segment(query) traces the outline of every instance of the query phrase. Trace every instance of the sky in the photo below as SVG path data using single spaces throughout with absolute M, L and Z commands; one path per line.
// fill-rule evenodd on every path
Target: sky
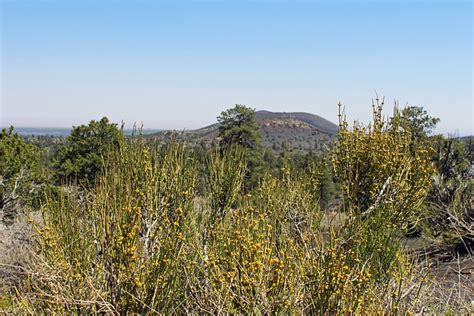
M 406 104 L 424 107 L 431 115 L 441 118 L 437 132 L 471 135 L 473 130 L 473 5 L 471 1 L 209 1 L 116 1 L 112 0 L 54 1 L 0 0 L 0 81 L 0 126 L 39 127 L 72 127 L 106 116 L 114 122 L 124 121 L 129 128 L 135 121 L 147 128 L 174 129 L 194 129 L 213 123 L 220 112 L 237 104 L 244 104 L 258 110 L 311 112 L 336 122 L 338 101 L 344 103 L 349 120 L 369 121 L 371 116 L 371 100 L 377 94 L 386 98 L 386 113 L 390 113 L 395 99 L 402 106 Z

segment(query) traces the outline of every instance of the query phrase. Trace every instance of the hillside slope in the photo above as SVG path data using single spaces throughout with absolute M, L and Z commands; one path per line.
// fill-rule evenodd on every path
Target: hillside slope
M 319 116 L 313 114 L 300 112 L 286 113 L 287 112 L 280 113 L 265 111 L 258 111 L 256 114 L 262 137 L 262 142 L 264 146 L 273 148 L 275 151 L 288 150 L 300 150 L 304 151 L 315 150 L 319 150 L 332 139 L 338 130 L 338 126 L 331 122 Z
M 338 131 L 337 125 L 317 115 L 301 112 L 279 112 L 257 111 L 256 116 L 262 137 L 262 145 L 277 152 L 285 150 L 309 151 L 310 150 L 317 151 L 322 149 L 324 145 L 329 143 Z M 182 132 L 177 135 L 178 139 L 196 144 L 201 142 L 210 143 L 217 141 L 218 133 L 218 123 L 195 130 Z M 159 139 L 164 140 L 168 139 L 172 136 L 173 132 L 169 131 L 164 131 L 154 135 Z

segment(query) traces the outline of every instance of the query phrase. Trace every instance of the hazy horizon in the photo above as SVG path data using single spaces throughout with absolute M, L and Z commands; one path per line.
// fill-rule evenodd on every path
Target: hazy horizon
M 441 118 L 436 133 L 457 133 L 462 136 L 473 134 L 472 33 L 472 3 L 468 1 L 348 1 L 330 2 L 318 1 L 274 2 L 264 1 L 248 2 L 224 1 L 207 2 L 189 1 L 168 2 L 158 1 L 0 1 L 1 37 L 0 90 L 0 126 L 68 128 L 107 116 L 113 123 L 124 121 L 129 128 L 135 122 L 149 129 L 196 129 L 213 123 L 220 112 L 236 104 L 244 104 L 253 108 L 277 112 L 306 112 L 318 115 L 332 122 L 337 122 L 337 104 L 340 100 L 346 107 L 348 119 L 366 121 L 371 117 L 371 99 L 377 94 L 386 97 L 386 113 L 391 113 L 394 98 L 401 104 L 422 106 L 433 116 Z

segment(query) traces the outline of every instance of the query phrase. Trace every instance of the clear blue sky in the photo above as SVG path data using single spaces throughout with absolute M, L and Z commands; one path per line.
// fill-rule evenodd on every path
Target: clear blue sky
M 332 121 L 337 119 L 337 101 L 342 101 L 346 105 L 349 118 L 367 121 L 371 113 L 370 103 L 375 91 L 387 98 L 387 113 L 395 97 L 401 103 L 423 106 L 433 115 L 442 118 L 438 131 L 472 134 L 473 116 L 472 72 L 473 58 L 473 4 L 469 1 L 341 1 L 337 2 L 307 1 L 219 1 L 205 2 L 187 1 L 171 2 L 149 1 L 1 1 L 1 92 L 0 125 L 40 127 L 68 127 L 106 116 L 114 121 L 141 122 L 148 128 L 195 128 L 214 122 L 219 112 L 239 102 L 258 109 L 277 111 L 304 111 L 318 114 Z

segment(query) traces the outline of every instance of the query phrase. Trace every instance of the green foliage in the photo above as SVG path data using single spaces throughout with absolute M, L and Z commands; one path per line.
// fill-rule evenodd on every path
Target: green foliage
M 18 199 L 26 205 L 31 206 L 36 203 L 41 196 L 42 187 L 48 178 L 48 173 L 42 162 L 42 154 L 39 148 L 33 145 L 27 143 L 18 135 L 14 131 L 13 127 L 7 129 L 3 129 L 0 133 L 0 210 L 7 203 Z
M 432 141 L 435 149 L 434 162 L 435 168 L 438 173 L 444 180 L 453 182 L 469 176 L 470 168 L 469 154 L 465 145 L 460 140 L 452 138 L 446 138 L 440 135 L 433 138 Z
M 474 214 L 471 207 L 472 199 L 472 192 L 474 185 L 470 172 L 471 164 L 465 145 L 461 140 L 441 136 L 437 136 L 432 141 L 435 148 L 434 163 L 436 172 L 433 178 L 433 182 L 428 199 L 428 204 L 430 213 L 426 220 L 429 231 L 432 236 L 441 236 L 446 245 L 454 245 L 458 244 L 466 251 L 471 251 L 474 246 L 474 235 L 473 231 L 474 219 Z
M 27 143 L 32 144 L 40 148 L 42 152 L 43 156 L 44 164 L 50 167 L 53 165 L 55 159 L 58 155 L 60 148 L 64 146 L 66 141 L 66 137 L 62 136 L 48 135 L 22 135 L 22 137 Z
M 256 120 L 255 110 L 252 109 L 243 105 L 237 104 L 235 107 L 222 112 L 217 118 L 219 126 L 219 136 L 221 139 L 220 143 L 221 147 L 225 147 L 231 144 L 239 145 L 245 148 L 256 149 L 259 145 L 260 138 L 259 129 Z
M 263 175 L 265 167 L 263 163 L 263 154 L 260 142 L 261 137 L 256 119 L 255 110 L 245 106 L 237 104 L 235 107 L 222 112 L 217 118 L 219 126 L 220 147 L 224 149 L 228 147 L 237 145 L 245 149 L 245 158 L 247 162 L 247 171 L 244 184 L 245 189 L 248 190 L 253 187 L 259 182 Z
M 337 180 L 341 183 L 342 189 L 349 214 L 366 217 L 375 212 L 382 211 L 387 212 L 385 219 L 392 224 L 404 229 L 419 222 L 422 216 L 420 212 L 424 200 L 429 190 L 431 180 L 432 170 L 430 163 L 432 152 L 429 142 L 421 140 L 416 142 L 412 139 L 411 130 L 403 127 L 400 113 L 396 107 L 393 116 L 388 123 L 382 119 L 382 104 L 374 104 L 374 114 L 373 123 L 366 127 L 359 123 L 355 123 L 351 130 L 343 118 L 340 122 L 340 131 L 332 153 L 332 163 Z
M 412 133 L 412 137 L 416 140 L 425 137 L 431 133 L 437 124 L 440 120 L 439 118 L 431 117 L 423 107 L 413 106 L 408 106 L 403 109 L 401 115 L 402 125 L 408 128 Z
M 66 144 L 59 152 L 55 165 L 57 180 L 61 182 L 70 181 L 77 181 L 81 184 L 90 186 L 102 168 L 102 155 L 112 148 L 116 148 L 123 137 L 121 130 L 117 126 L 117 124 L 109 123 L 108 119 L 105 117 L 98 121 L 93 120 L 87 125 L 83 125 L 73 128 L 71 135 L 67 137 Z
M 349 243 L 350 249 L 354 249 L 359 260 L 372 262 L 367 270 L 375 282 L 384 282 L 388 277 L 387 272 L 399 265 L 400 246 L 395 240 L 411 229 L 424 219 L 424 202 L 429 190 L 433 170 L 431 166 L 431 156 L 433 152 L 430 142 L 425 138 L 413 138 L 411 129 L 396 106 L 392 117 L 386 120 L 382 118 L 383 101 L 377 99 L 373 107 L 373 122 L 367 126 L 357 122 L 350 128 L 342 113 L 340 113 L 340 131 L 332 153 L 332 164 L 336 178 L 341 186 L 348 219 L 344 226 L 344 233 Z
M 237 200 L 237 198 L 241 191 L 246 170 L 246 166 L 244 150 L 237 146 L 232 146 L 221 152 L 215 150 L 208 155 L 206 173 L 207 194 L 208 194 L 210 206 L 213 218 L 221 216 L 233 206 Z
M 320 203 L 321 208 L 325 209 L 333 201 L 336 194 L 337 190 L 336 184 L 334 182 L 332 173 L 330 167 L 323 161 L 319 167 L 321 171 L 321 176 L 319 188 L 317 193 L 318 199 Z
M 468 158 L 471 162 L 474 166 L 474 136 L 466 136 L 468 137 L 463 137 L 459 138 L 459 141 L 463 144 L 464 144 L 466 152 L 467 152 Z
M 245 175 L 244 182 L 244 190 L 248 192 L 257 186 L 260 181 L 264 178 L 266 172 L 267 166 L 263 158 L 263 153 L 260 149 L 256 150 L 245 150 L 245 157 L 247 164 L 247 171 Z

